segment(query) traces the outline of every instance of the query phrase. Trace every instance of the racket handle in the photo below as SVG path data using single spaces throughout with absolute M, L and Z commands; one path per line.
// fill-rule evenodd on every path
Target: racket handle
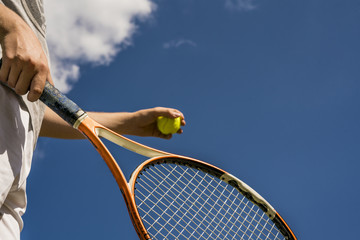
M 46 105 L 72 126 L 76 128 L 79 124 L 79 121 L 88 115 L 79 107 L 56 88 L 48 82 L 46 82 L 45 87 L 42 94 L 39 99 Z M 2 59 L 0 59 L 0 69 L 2 64 Z
M 78 121 L 84 118 L 87 114 L 76 104 L 68 98 L 56 88 L 47 81 L 45 84 L 45 87 L 42 94 L 39 99 L 46 105 L 72 126 L 76 128 L 80 122 Z

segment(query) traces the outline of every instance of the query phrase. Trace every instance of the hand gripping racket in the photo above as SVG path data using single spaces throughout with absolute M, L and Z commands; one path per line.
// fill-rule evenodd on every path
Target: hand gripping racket
M 124 137 L 108 129 L 90 118 L 87 114 L 52 85 L 47 82 L 43 93 L 40 99 L 61 117 L 72 126 L 84 134 L 98 151 L 110 169 L 123 195 L 133 224 L 138 235 L 141 240 L 156 239 L 160 240 L 169 239 L 244 239 L 297 239 L 286 223 L 271 205 L 262 197 L 244 182 L 219 168 L 198 160 L 157 150 L 140 144 Z M 106 139 L 122 147 L 149 158 L 138 166 L 127 181 L 119 166 L 100 138 Z

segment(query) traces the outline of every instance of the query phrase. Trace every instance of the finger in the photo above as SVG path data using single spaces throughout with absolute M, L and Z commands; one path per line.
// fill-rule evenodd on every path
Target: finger
M 156 137 L 162 138 L 163 139 L 167 139 L 168 140 L 172 138 L 172 134 L 168 134 L 166 135 L 159 132 L 159 133 Z
M 10 71 L 10 67 L 8 63 L 9 62 L 4 59 L 3 58 L 2 65 L 0 71 L 0 81 L 5 82 L 5 84 L 8 80 L 8 76 Z
M 8 86 L 12 88 L 15 88 L 21 72 L 21 67 L 17 64 L 12 64 L 10 68 L 10 70 L 7 81 Z
M 187 125 L 186 124 L 186 120 L 185 122 L 184 116 L 180 111 L 176 109 L 170 108 L 157 107 L 156 109 L 155 107 L 155 111 L 157 115 L 156 117 L 161 116 L 171 118 L 175 118 L 180 117 L 181 119 L 180 125 L 183 126 Z M 176 133 L 178 134 L 182 134 L 183 132 L 184 131 L 180 128 Z M 168 138 L 169 139 L 172 137 Z
M 180 124 L 182 125 L 180 126 L 185 126 L 186 125 L 186 121 L 183 119 L 182 119 Z
M 181 118 L 180 124 L 181 126 L 185 126 L 186 124 L 185 118 L 183 114 L 178 110 L 176 109 L 172 109 L 173 113 L 172 113 L 174 117 L 174 118 L 179 117 Z
M 181 117 L 181 119 L 184 119 L 184 116 L 179 110 L 171 108 L 157 107 L 153 109 L 156 116 L 156 117 L 161 116 L 167 117 L 170 118 L 174 118 Z
M 165 135 L 161 138 L 168 140 L 172 138 L 172 134 L 168 134 L 170 135 Z
M 34 75 L 32 69 L 27 69 L 25 68 L 20 74 L 17 82 L 15 88 L 14 88 L 16 93 L 20 95 L 23 95 L 27 93 L 30 87 L 31 81 L 33 79 Z
M 158 137 L 164 139 L 170 139 L 172 138 L 172 134 L 164 134 L 159 131 L 157 127 L 156 126 L 153 130 L 152 136 L 154 137 Z
M 33 78 L 31 82 L 31 83 L 28 96 L 27 97 L 29 101 L 33 102 L 37 100 L 38 100 L 42 93 L 44 88 L 46 79 L 43 75 L 39 74 L 36 74 Z

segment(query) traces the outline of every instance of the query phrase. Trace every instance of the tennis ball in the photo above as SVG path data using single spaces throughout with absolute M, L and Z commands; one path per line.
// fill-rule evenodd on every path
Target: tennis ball
M 158 116 L 157 123 L 158 128 L 164 135 L 172 134 L 176 133 L 180 128 L 181 119 L 180 117 L 174 118 L 169 118 L 161 116 L 159 118 Z

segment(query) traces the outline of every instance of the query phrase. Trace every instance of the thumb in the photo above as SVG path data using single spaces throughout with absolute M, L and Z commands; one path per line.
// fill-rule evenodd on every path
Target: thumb
M 184 115 L 178 110 L 176 109 L 160 107 L 153 108 L 155 117 L 164 116 L 162 117 L 173 118 L 181 117 L 181 119 L 184 119 Z

